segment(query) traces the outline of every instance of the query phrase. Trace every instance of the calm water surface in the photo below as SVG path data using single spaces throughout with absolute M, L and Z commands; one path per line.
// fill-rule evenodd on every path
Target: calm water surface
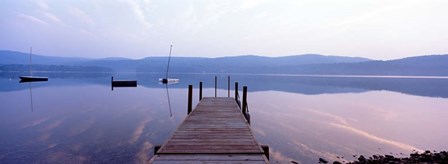
M 271 162 L 286 163 L 293 161 L 305 163 L 316 163 L 320 157 L 330 160 L 349 161 L 355 159 L 353 155 L 392 154 L 396 156 L 410 153 L 414 150 L 448 150 L 448 132 L 445 127 L 448 123 L 448 79 L 417 78 L 338 77 L 281 76 L 266 75 L 232 75 L 231 82 L 238 81 L 241 86 L 246 85 L 249 89 L 248 100 L 253 131 L 260 143 L 271 146 Z M 196 87 L 199 81 L 204 81 L 204 96 L 214 96 L 213 75 L 195 74 L 182 74 L 172 75 L 181 79 L 181 83 L 167 86 L 159 84 L 157 79 L 163 75 L 153 74 L 116 74 L 114 79 L 137 79 L 139 84 L 137 88 L 115 88 L 112 92 L 110 84 L 110 75 L 104 74 L 49 75 L 50 81 L 37 83 L 18 83 L 18 76 L 8 74 L 0 76 L 0 163 L 142 163 L 152 157 L 154 145 L 163 145 L 186 115 L 187 105 L 187 85 L 192 84 Z M 219 76 L 219 84 L 218 96 L 227 96 L 227 76 Z M 197 103 L 197 88 L 194 90 L 194 104 Z M 171 110 L 168 105 L 167 92 L 170 98 Z

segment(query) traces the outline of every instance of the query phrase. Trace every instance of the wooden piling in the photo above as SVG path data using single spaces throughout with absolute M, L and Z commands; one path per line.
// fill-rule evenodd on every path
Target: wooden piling
M 235 99 L 238 103 L 238 82 L 235 82 Z
M 230 97 L 230 76 L 228 76 L 228 97 Z
M 188 90 L 188 111 L 187 111 L 189 115 L 191 113 L 192 109 L 192 98 L 193 86 L 191 85 L 189 85 Z
M 247 110 L 247 86 L 243 86 L 243 91 L 242 106 L 242 111 L 243 113 L 247 120 L 247 114 L 246 116 Z
M 202 99 L 202 82 L 200 82 L 199 85 L 199 101 L 203 100 Z
M 215 82 L 214 80 L 215 84 L 215 97 L 217 97 L 217 76 L 215 76 Z
M 156 145 L 154 148 L 154 155 L 156 155 L 158 151 L 161 147 L 161 145 Z
M 269 146 L 267 145 L 261 145 L 261 147 L 263 150 L 265 156 L 269 161 Z

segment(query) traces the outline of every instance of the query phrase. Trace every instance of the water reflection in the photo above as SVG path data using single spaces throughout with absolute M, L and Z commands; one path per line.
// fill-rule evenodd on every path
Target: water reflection
M 409 77 L 392 77 L 370 76 L 297 76 L 275 75 L 245 75 L 236 74 L 230 75 L 233 81 L 237 81 L 246 86 L 250 86 L 250 91 L 277 91 L 297 93 L 309 95 L 347 93 L 358 93 L 376 90 L 378 91 L 385 90 L 420 96 L 448 98 L 448 86 L 444 84 L 448 83 L 448 78 Z M 84 76 L 75 73 L 71 78 L 69 73 L 62 76 L 56 76 L 59 74 L 43 74 L 53 79 L 47 83 L 35 86 L 35 87 L 50 86 L 84 85 L 88 84 L 109 85 L 110 78 L 107 77 L 108 74 L 100 73 L 96 76 L 93 72 Z M 182 79 L 182 83 L 170 87 L 175 88 L 187 88 L 191 83 L 196 87 L 201 80 L 204 88 L 214 88 L 213 81 L 215 74 L 173 74 Z M 140 85 L 149 88 L 164 88 L 165 86 L 155 83 L 162 74 L 158 73 L 122 73 L 118 75 L 125 79 L 136 79 Z M 0 78 L 0 91 L 12 91 L 26 88 L 15 85 L 11 85 L 11 78 Z M 223 89 L 227 89 L 227 75 L 222 75 L 218 77 L 218 88 Z M 0 75 L 0 77 L 8 77 L 13 75 Z
M 31 83 L 29 83 L 29 87 L 30 97 L 30 102 L 31 112 L 35 111 L 34 110 L 33 100 L 32 87 Z
M 448 135 L 443 126 L 447 124 L 448 111 L 444 109 L 448 104 L 448 99 L 427 98 L 412 96 L 406 96 L 402 94 L 384 91 L 374 91 L 362 93 L 332 94 L 311 96 L 272 91 L 251 93 L 249 97 L 252 111 L 252 126 L 255 130 L 256 137 L 264 144 L 270 145 L 276 155 L 275 160 L 286 162 L 293 160 L 303 163 L 315 163 L 321 157 L 331 160 L 343 161 L 337 157 L 343 157 L 347 160 L 353 160 L 355 155 L 389 154 L 391 152 L 396 156 L 400 156 L 400 153 L 408 154 L 413 150 L 446 150 L 448 139 Z
M 447 150 L 448 134 L 444 130 L 447 123 L 448 111 L 444 109 L 448 105 L 446 79 L 398 79 L 339 77 L 301 77 L 234 75 L 231 81 L 238 81 L 241 86 L 245 85 L 249 87 L 248 101 L 251 112 L 251 125 L 258 140 L 262 143 L 270 146 L 272 161 L 288 162 L 292 160 L 304 163 L 316 163 L 320 157 L 330 160 L 340 160 L 338 156 L 348 160 L 353 159 L 355 154 L 371 155 L 377 153 L 386 154 L 393 152 L 396 157 L 401 153 L 407 154 L 414 149 Z M 187 114 L 187 86 L 202 81 L 204 87 L 203 96 L 214 96 L 213 75 L 183 74 L 177 75 L 183 82 L 175 85 L 160 85 L 158 82 L 159 74 L 123 74 L 120 78 L 137 79 L 142 87 L 131 89 L 120 89 L 110 92 L 110 76 L 96 76 L 73 78 L 54 78 L 46 83 L 20 84 L 14 79 L 0 78 L 0 163 L 27 163 L 31 161 L 38 163 L 60 163 L 68 160 L 78 163 L 141 163 L 151 157 L 154 146 L 163 144 Z M 227 76 L 219 76 L 218 96 L 227 96 Z M 34 112 L 29 112 L 29 102 Z M 193 104 L 197 104 L 198 100 L 194 97 Z M 196 89 L 193 96 L 198 97 Z
M 180 117 L 167 117 L 166 112 L 166 97 L 160 96 L 166 93 L 166 89 L 117 90 L 111 93 L 108 87 L 102 86 L 89 85 L 85 86 L 33 88 L 33 92 L 40 96 L 34 95 L 36 105 L 40 106 L 39 110 L 32 113 L 18 109 L 28 108 L 29 102 L 22 103 L 28 101 L 28 90 L 22 90 L 15 92 L 0 92 L 0 103 L 2 104 L 0 118 L 0 163 L 17 163 L 34 161 L 38 163 L 60 163 L 68 160 L 76 162 L 123 162 L 128 163 L 133 161 L 137 163 L 152 154 L 152 146 L 162 144 L 172 133 L 185 114 L 184 105 L 186 101 L 175 95 L 186 95 L 183 90 L 175 89 L 169 91 L 175 93 L 172 102 L 173 114 Z
M 168 104 L 170 115 L 171 118 L 172 116 L 172 114 L 171 103 L 169 94 L 168 83 L 165 83 L 166 91 L 167 98 Z

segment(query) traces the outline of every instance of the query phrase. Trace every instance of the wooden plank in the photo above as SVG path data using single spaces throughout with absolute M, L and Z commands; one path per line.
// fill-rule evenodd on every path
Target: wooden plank
M 159 164 L 164 164 L 169 163 L 169 164 L 194 163 L 199 163 L 197 162 L 204 163 L 235 163 L 256 164 L 264 164 L 266 163 L 266 159 L 261 155 L 242 154 L 240 155 L 156 155 L 156 158 L 153 158 L 150 162 L 150 163 Z
M 265 159 L 261 156 L 257 155 L 252 155 L 246 154 L 248 155 L 155 155 L 158 156 L 157 160 L 162 161 L 173 160 L 171 161 L 180 160 L 190 161 L 193 160 L 211 160 L 218 161 L 222 160 L 239 161 L 262 161 Z
M 169 140 L 158 150 L 158 154 L 153 157 L 149 163 L 196 163 L 200 162 L 211 163 L 267 163 L 267 159 L 263 156 L 263 151 L 254 136 L 241 111 L 233 98 L 216 98 L 204 97 L 193 111 L 189 114 Z

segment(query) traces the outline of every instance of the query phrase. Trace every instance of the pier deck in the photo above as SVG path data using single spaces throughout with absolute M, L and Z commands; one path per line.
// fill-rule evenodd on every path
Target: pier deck
M 255 163 L 269 163 L 264 154 L 263 150 L 256 140 L 245 118 L 239 109 L 238 105 L 233 98 L 228 98 L 204 97 L 196 107 L 186 118 L 174 133 L 172 137 L 163 145 L 149 162 L 154 164 L 165 163 Z

